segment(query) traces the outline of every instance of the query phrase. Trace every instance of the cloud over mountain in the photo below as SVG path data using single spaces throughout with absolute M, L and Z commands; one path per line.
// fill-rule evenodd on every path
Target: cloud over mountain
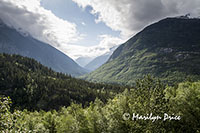
M 108 26 L 114 30 L 119 31 L 121 31 L 121 35 L 127 37 L 129 37 L 137 32 L 143 28 L 147 25 L 163 18 L 169 16 L 183 15 L 184 14 L 190 13 L 195 16 L 200 15 L 200 1 L 198 0 L 189 0 L 191 1 L 185 0 L 83 0 L 72 0 L 75 2 L 81 7 L 84 8 L 91 5 L 92 9 L 91 13 L 97 16 L 96 22 L 103 22 Z
M 51 11 L 47 10 L 40 6 L 40 0 L 1 0 L 0 3 L 0 19 L 6 24 L 16 29 L 20 29 L 24 32 L 28 33 L 35 38 L 48 43 L 58 48 L 60 44 L 66 44 L 76 42 L 79 38 L 80 40 L 81 36 L 78 32 L 75 24 L 59 18 L 54 15 Z
M 86 56 L 95 57 L 103 54 L 109 51 L 113 46 L 117 46 L 125 41 L 137 32 L 139 31 L 147 25 L 168 16 L 172 16 L 181 15 L 185 14 L 190 13 L 195 16 L 200 16 L 200 0 L 135 0 L 72 0 L 75 2 L 82 8 L 86 8 L 88 6 L 92 7 L 91 14 L 96 16 L 95 23 L 102 22 L 115 31 L 120 31 L 120 37 L 116 37 L 112 35 L 105 33 L 99 36 L 100 44 L 94 44 L 95 46 L 88 47 L 76 45 L 76 42 L 84 38 L 88 34 L 81 34 L 75 23 L 62 19 L 58 17 L 49 10 L 44 8 L 40 5 L 41 0 L 0 0 L 0 19 L 9 26 L 14 28 L 22 32 L 28 33 L 35 38 L 41 41 L 48 43 L 71 57 L 75 59 L 81 56 Z M 88 26 L 87 24 L 82 22 L 82 26 Z
M 95 57 L 103 54 L 109 50 L 113 45 L 120 45 L 121 39 L 108 35 L 104 35 L 100 36 L 100 44 L 96 46 L 88 47 L 81 46 L 75 45 L 77 41 L 83 39 L 84 35 L 79 33 L 77 28 L 75 24 L 66 20 L 64 20 L 54 15 L 51 11 L 46 9 L 42 7 L 39 0 L 0 0 L 0 18 L 5 24 L 18 30 L 18 31 L 30 34 L 31 36 L 41 41 L 48 43 L 73 58 L 77 58 L 81 56 L 90 56 Z M 85 23 L 82 24 L 85 25 Z
M 124 42 L 124 40 L 117 37 L 114 37 L 110 35 L 101 35 L 99 36 L 100 42 L 98 45 L 94 46 L 86 47 L 82 46 L 72 45 L 69 47 L 63 47 L 63 52 L 65 52 L 69 51 L 69 55 L 73 55 L 74 60 L 75 59 L 82 56 L 85 57 L 95 57 L 99 56 L 108 52 L 110 52 L 110 51 L 114 46 L 115 48 Z M 73 53 L 74 53 L 76 54 L 74 54 Z

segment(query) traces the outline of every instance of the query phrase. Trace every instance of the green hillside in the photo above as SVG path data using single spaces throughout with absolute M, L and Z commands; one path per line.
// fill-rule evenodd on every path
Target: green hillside
M 97 99 L 87 107 L 83 108 L 78 104 L 72 104 L 68 108 L 63 107 L 58 111 L 52 110 L 47 112 L 43 111 L 36 111 L 32 112 L 25 110 L 21 111 L 17 110 L 11 113 L 10 108 L 11 102 L 10 98 L 0 96 L 0 132 L 5 132 L 7 133 L 14 132 L 48 133 L 199 133 L 200 129 L 200 103 L 199 105 L 200 97 L 200 82 L 188 82 L 182 83 L 174 87 L 166 87 L 160 82 L 158 80 L 147 77 L 137 81 L 137 85 L 132 89 L 126 90 L 122 93 L 117 95 L 111 100 L 109 100 L 105 105 L 101 100 Z
M 116 49 L 106 64 L 105 64 L 93 72 L 82 77 L 85 79 L 94 82 L 100 82 L 119 83 L 133 85 L 136 79 L 141 78 L 145 75 L 149 74 L 171 84 L 172 83 L 184 81 L 186 79 L 200 79 L 200 19 L 193 19 L 171 18 L 167 18 L 151 25 L 147 27 L 123 44 Z
M 115 85 L 108 85 L 92 83 L 88 82 L 78 79 L 72 77 L 64 74 L 55 72 L 48 68 L 42 65 L 33 59 L 16 55 L 0 54 L 0 95 L 10 96 L 13 101 L 13 106 L 22 109 L 35 110 L 44 109 L 42 110 L 58 109 L 62 106 L 69 106 L 72 102 L 76 103 L 80 103 L 87 106 L 89 102 L 93 101 L 98 98 L 105 102 L 109 98 L 115 95 L 114 94 L 123 90 L 123 87 Z

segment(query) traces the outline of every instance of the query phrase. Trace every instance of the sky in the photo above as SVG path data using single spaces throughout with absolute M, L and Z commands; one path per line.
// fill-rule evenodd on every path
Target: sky
M 81 57 L 91 57 L 93 58 L 109 52 L 114 47 L 116 47 L 123 43 L 138 32 L 148 25 L 167 17 L 171 17 L 183 15 L 190 13 L 194 17 L 200 17 L 200 0 L 0 0 L 0 19 L 7 25 L 16 29 L 21 29 L 21 31 L 26 33 L 39 40 L 47 43 L 51 45 L 64 53 L 74 59 Z

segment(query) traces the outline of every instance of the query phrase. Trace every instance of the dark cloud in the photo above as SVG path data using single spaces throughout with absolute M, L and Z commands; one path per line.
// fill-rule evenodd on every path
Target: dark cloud
M 91 0 L 93 1 L 87 0 L 72 0 L 75 2 L 81 7 L 85 8 L 88 5 L 92 7 L 93 9 L 92 13 L 98 15 L 98 20 L 97 22 L 101 21 L 103 22 L 108 26 L 115 30 L 121 31 L 123 37 L 123 35 L 124 35 L 129 37 L 143 28 L 147 25 L 154 22 L 169 16 L 173 16 L 182 15 L 189 13 L 190 13 L 195 16 L 200 16 L 200 0 Z

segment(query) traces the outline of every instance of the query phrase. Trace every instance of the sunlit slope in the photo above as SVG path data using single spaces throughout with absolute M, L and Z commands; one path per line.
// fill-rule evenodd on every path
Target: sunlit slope
M 84 76 L 83 78 L 90 81 L 103 82 L 117 83 L 128 84 L 134 84 L 135 79 L 143 77 L 145 75 L 149 74 L 154 76 L 160 78 L 165 81 L 171 83 L 183 81 L 187 78 L 195 79 L 199 78 L 200 72 L 200 19 L 194 19 L 172 18 L 167 18 L 151 25 L 147 27 L 136 35 L 120 46 L 116 49 L 110 58 L 107 63 L 102 66 L 95 71 L 89 74 Z

